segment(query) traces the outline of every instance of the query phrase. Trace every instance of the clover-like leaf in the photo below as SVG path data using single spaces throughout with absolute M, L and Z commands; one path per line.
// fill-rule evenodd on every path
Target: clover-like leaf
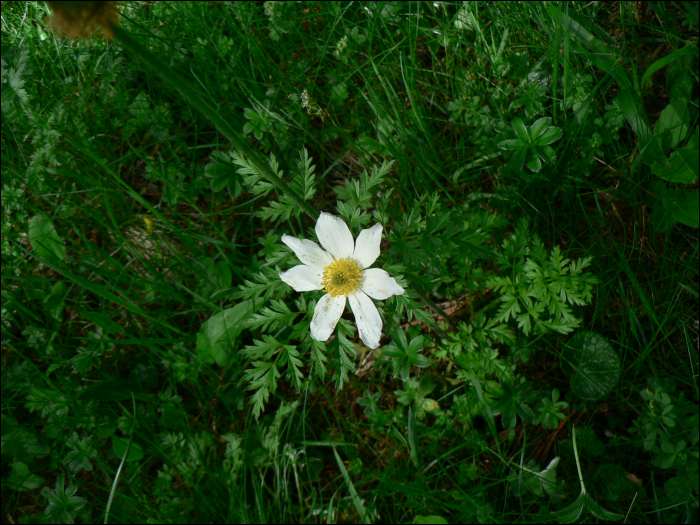
M 597 400 L 607 395 L 618 382 L 621 371 L 621 365 L 619 355 L 608 340 L 599 333 L 588 331 L 581 331 L 576 334 L 565 346 L 560 359 L 561 367 L 566 374 L 571 376 L 571 386 L 574 393 L 581 398 L 587 400 Z

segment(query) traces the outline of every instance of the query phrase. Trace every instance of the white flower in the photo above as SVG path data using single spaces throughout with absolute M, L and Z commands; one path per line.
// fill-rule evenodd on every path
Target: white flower
M 405 290 L 385 271 L 378 268 L 369 268 L 379 256 L 382 228 L 380 223 L 361 231 L 355 243 L 348 227 L 342 219 L 322 211 L 316 225 L 316 233 L 325 251 L 314 242 L 283 235 L 281 240 L 294 251 L 302 264 L 280 274 L 281 279 L 299 292 L 325 289 L 326 293 L 316 305 L 311 325 L 311 337 L 319 341 L 326 341 L 332 333 L 344 310 L 347 297 L 355 317 L 361 339 L 365 345 L 373 349 L 378 348 L 382 326 L 382 320 L 376 307 L 370 298 L 384 300 L 393 295 L 401 295 Z

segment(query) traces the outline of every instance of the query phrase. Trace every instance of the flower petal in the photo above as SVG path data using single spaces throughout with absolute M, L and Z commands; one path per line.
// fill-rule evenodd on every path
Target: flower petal
M 311 335 L 313 339 L 320 341 L 326 341 L 330 336 L 334 330 L 343 312 L 345 305 L 345 296 L 332 297 L 331 294 L 325 294 L 317 304 L 315 308 L 311 324 Z
M 384 300 L 394 295 L 402 295 L 405 291 L 396 281 L 393 277 L 384 270 L 379 268 L 371 268 L 363 271 L 363 279 L 360 287 L 363 292 L 375 299 Z
M 281 280 L 291 286 L 295 291 L 300 292 L 318 290 L 323 288 L 322 282 L 323 278 L 323 269 L 318 267 L 314 268 L 304 265 L 297 265 L 289 270 L 279 274 Z
M 361 339 L 365 345 L 372 349 L 376 349 L 379 345 L 379 341 L 381 336 L 382 320 L 376 307 L 370 298 L 362 292 L 355 292 L 348 296 L 356 321 Z
M 315 228 L 319 240 L 322 246 L 332 255 L 335 260 L 352 257 L 354 250 L 354 243 L 352 235 L 348 227 L 344 221 L 338 217 L 321 211 L 321 213 Z
M 300 239 L 283 234 L 282 241 L 293 250 L 295 254 L 302 263 L 311 267 L 319 267 L 322 269 L 333 262 L 333 258 L 316 243 L 310 240 L 304 239 Z
M 373 227 L 362 230 L 357 238 L 353 257 L 360 265 L 362 269 L 368 268 L 375 262 L 380 253 L 381 234 L 383 228 L 381 224 L 377 223 Z

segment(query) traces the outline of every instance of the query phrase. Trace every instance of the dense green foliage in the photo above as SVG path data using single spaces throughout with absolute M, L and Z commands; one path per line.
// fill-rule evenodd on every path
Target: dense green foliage
M 531 522 L 623 520 L 630 522 L 695 522 L 698 517 L 698 149 L 698 7 L 694 3 L 388 2 L 123 2 L 117 38 L 70 41 L 53 32 L 45 3 L 4 3 L 2 15 L 2 512 L 13 522 Z M 383 318 L 381 346 L 365 347 L 348 308 L 327 343 L 311 339 L 310 326 L 322 291 L 296 293 L 278 274 L 300 263 L 281 235 L 317 240 L 314 225 L 321 210 L 342 217 L 354 235 L 378 222 L 383 226 L 381 253 L 374 266 L 388 271 L 407 292 L 375 303 Z

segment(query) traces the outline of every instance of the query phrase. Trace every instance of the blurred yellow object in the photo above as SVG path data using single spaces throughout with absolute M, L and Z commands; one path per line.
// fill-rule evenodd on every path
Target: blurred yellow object
M 149 217 L 145 216 L 147 217 L 142 217 L 142 219 L 146 226 L 146 232 L 149 234 L 153 234 L 155 230 L 155 222 L 153 218 Z

